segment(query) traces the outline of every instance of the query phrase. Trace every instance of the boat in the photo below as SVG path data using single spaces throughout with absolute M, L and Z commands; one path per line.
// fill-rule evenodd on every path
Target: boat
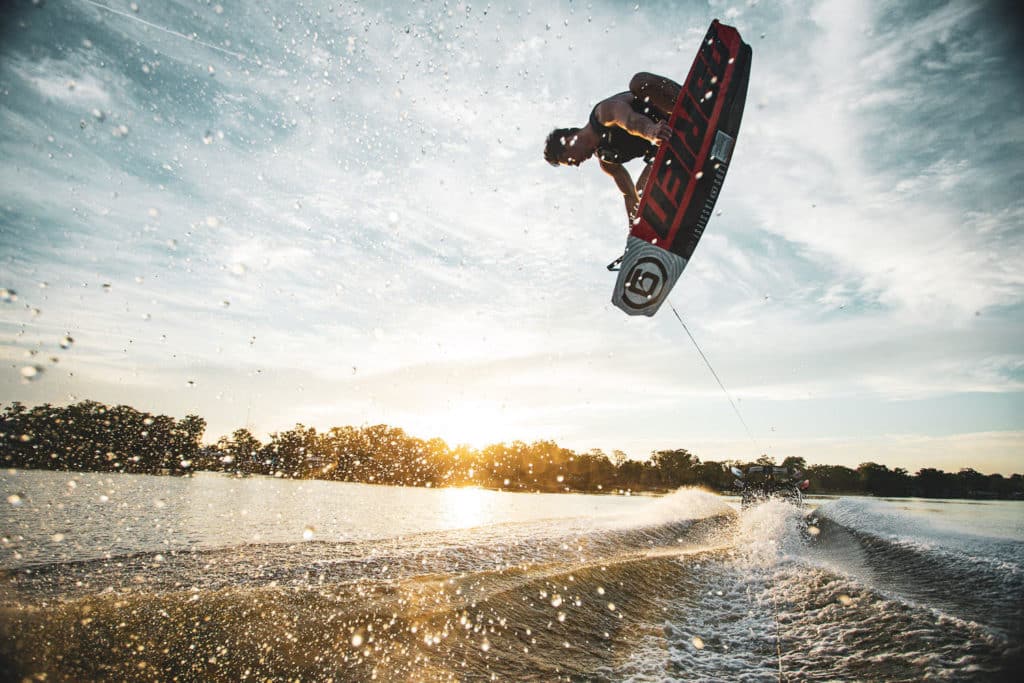
M 733 465 L 730 470 L 734 477 L 734 485 L 740 492 L 742 509 L 771 499 L 781 499 L 798 507 L 803 507 L 803 494 L 809 487 L 810 483 L 803 471 L 796 467 L 763 465 L 751 465 L 742 469 Z

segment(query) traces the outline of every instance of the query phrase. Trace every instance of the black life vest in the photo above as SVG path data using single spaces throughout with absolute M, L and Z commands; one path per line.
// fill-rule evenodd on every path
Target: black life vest
M 617 126 L 606 126 L 597 121 L 596 105 L 590 114 L 589 121 L 591 127 L 600 135 L 600 141 L 596 149 L 596 156 L 603 161 L 619 163 L 642 157 L 648 163 L 654 160 L 658 147 L 646 139 L 632 134 Z M 665 119 L 658 110 L 648 103 L 642 102 L 633 96 L 631 107 L 634 111 L 649 118 L 653 121 L 661 121 Z M 627 94 L 632 96 L 628 91 L 619 95 Z

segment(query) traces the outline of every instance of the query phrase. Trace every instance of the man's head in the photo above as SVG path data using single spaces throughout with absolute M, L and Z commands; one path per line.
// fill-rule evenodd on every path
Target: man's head
M 596 146 L 586 144 L 579 136 L 581 129 L 577 128 L 560 128 L 552 131 L 545 142 L 544 155 L 545 160 L 553 166 L 568 165 L 577 166 L 588 158 L 594 153 Z

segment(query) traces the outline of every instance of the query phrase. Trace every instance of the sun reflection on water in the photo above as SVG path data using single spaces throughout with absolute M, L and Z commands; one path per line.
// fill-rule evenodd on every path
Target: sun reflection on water
M 492 506 L 495 493 L 476 487 L 444 488 L 440 497 L 441 513 L 441 521 L 444 529 L 459 529 L 479 526 L 493 522 L 494 518 Z

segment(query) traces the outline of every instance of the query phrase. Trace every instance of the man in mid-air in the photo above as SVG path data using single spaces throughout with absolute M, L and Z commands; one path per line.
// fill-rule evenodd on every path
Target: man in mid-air
M 629 90 L 600 101 L 592 110 L 587 124 L 581 128 L 562 128 L 553 130 L 546 140 L 544 154 L 546 161 L 554 166 L 568 165 L 576 167 L 596 153 L 602 170 L 611 176 L 624 198 L 626 210 L 631 222 L 637 213 L 639 199 L 650 172 L 652 162 L 661 143 L 668 140 L 672 131 L 667 122 L 681 89 L 679 84 L 667 78 L 644 72 L 635 74 L 629 83 Z M 642 157 L 647 164 L 635 185 L 628 171 L 623 165 L 627 161 Z

